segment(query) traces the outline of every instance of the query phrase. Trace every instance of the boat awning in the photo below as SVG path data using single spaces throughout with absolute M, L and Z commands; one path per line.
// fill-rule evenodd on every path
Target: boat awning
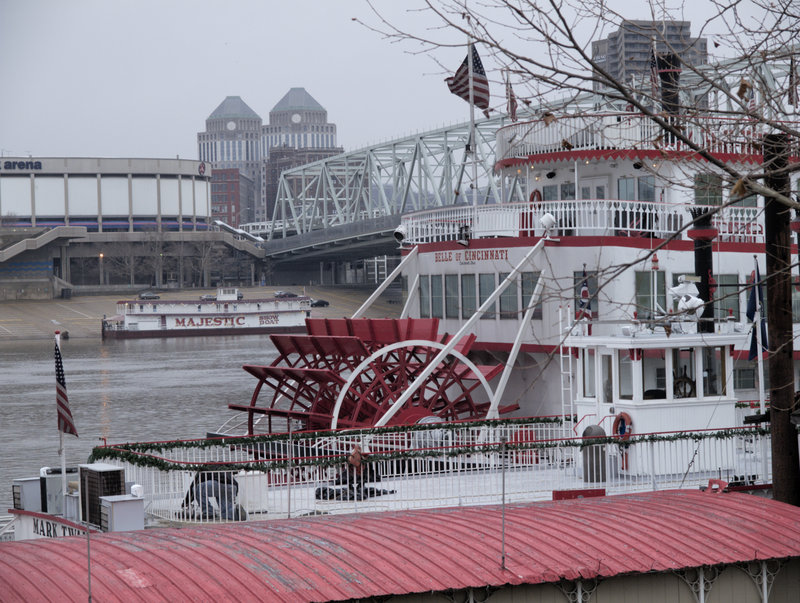
M 501 567 L 503 511 L 500 506 L 472 507 L 312 517 L 284 520 L 100 534 L 91 537 L 92 596 L 101 601 L 163 600 L 243 600 L 328 601 L 512 584 L 535 584 L 768 560 L 800 557 L 800 508 L 747 494 L 679 490 L 505 506 L 506 570 Z M 86 537 L 0 543 L 0 591 L 8 600 L 83 600 L 87 599 Z

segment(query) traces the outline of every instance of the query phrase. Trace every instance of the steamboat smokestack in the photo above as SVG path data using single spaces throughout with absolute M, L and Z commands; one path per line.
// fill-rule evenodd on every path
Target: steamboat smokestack
M 657 55 L 657 61 L 658 71 L 661 83 L 661 92 L 662 108 L 665 113 L 672 116 L 678 116 L 680 111 L 679 94 L 679 85 L 681 70 L 680 63 L 680 59 L 676 53 L 666 53 Z
M 714 306 L 712 286 L 714 282 L 712 271 L 713 266 L 712 241 L 717 235 L 717 230 L 711 227 L 711 211 L 701 208 L 690 209 L 694 220 L 694 227 L 686 233 L 694 241 L 695 261 L 695 272 L 701 281 L 697 283 L 698 295 L 704 303 L 704 309 L 698 325 L 698 332 L 705 333 L 714 333 Z

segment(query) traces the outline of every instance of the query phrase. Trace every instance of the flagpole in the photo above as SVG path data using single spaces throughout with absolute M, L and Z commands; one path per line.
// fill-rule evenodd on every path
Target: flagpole
M 66 461 L 64 433 L 60 428 L 59 431 L 59 451 L 61 471 L 62 493 L 62 513 L 65 509 L 67 489 L 66 468 Z M 60 331 L 55 331 L 55 337 L 56 345 L 60 348 Z
M 470 132 L 469 136 L 470 144 L 470 151 L 472 155 L 472 200 L 474 212 L 477 210 L 477 171 L 476 142 L 475 116 L 474 105 L 473 57 L 473 44 L 469 35 L 468 38 L 468 71 L 469 93 L 470 119 Z M 473 216 L 473 228 L 474 230 L 476 216 Z
M 756 331 L 756 342 L 757 358 L 759 377 L 759 384 L 758 388 L 759 394 L 759 411 L 761 415 L 765 415 L 765 399 L 764 380 L 763 357 L 763 351 L 761 337 L 761 297 L 756 289 L 756 303 L 754 327 Z M 757 261 L 757 256 L 754 254 L 755 272 L 756 277 L 760 276 Z M 753 287 L 760 287 L 760 282 L 755 282 Z

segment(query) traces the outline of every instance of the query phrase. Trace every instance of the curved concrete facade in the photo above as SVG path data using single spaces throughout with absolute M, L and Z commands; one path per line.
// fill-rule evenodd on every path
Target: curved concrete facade
M 0 159 L 0 224 L 21 227 L 85 226 L 89 231 L 108 232 L 133 232 L 146 230 L 167 231 L 183 231 L 206 230 L 210 216 L 210 167 L 201 161 L 174 159 L 88 158 L 37 158 L 5 157 Z

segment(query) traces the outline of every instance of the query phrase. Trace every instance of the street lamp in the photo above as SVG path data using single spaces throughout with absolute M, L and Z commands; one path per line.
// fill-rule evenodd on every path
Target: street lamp
M 100 253 L 99 254 L 99 283 L 101 286 L 104 284 L 103 263 L 104 254 L 102 252 Z

